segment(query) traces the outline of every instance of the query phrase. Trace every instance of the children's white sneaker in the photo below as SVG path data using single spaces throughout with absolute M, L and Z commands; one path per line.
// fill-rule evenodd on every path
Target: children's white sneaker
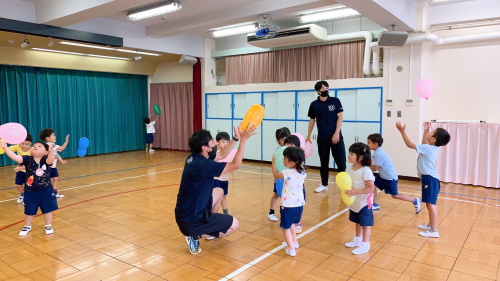
M 149 152 L 155 152 L 155 150 L 151 149 L 150 148 Z
M 360 246 L 362 241 L 362 237 L 359 237 L 355 236 L 352 241 L 349 242 L 345 244 L 345 246 L 351 248 L 358 247 Z
M 217 237 L 212 236 L 208 236 L 204 238 L 207 240 L 212 240 L 216 238 Z
M 431 229 L 433 228 L 429 229 L 424 232 L 419 232 L 420 235 L 424 237 L 437 238 L 439 238 L 439 233 L 437 229 Z
M 370 249 L 370 242 L 361 242 L 361 245 L 352 251 L 353 254 L 358 255 L 368 253 Z
M 294 242 L 294 248 L 299 248 L 299 244 L 298 241 L 296 242 Z M 285 240 L 282 244 L 283 246 L 288 247 L 288 245 L 286 241 Z
M 55 197 L 56 195 L 56 198 L 64 198 L 65 196 L 59 193 L 56 193 Z
M 285 253 L 293 257 L 296 256 L 296 251 L 295 249 L 293 250 L 288 249 L 290 248 L 286 248 L 285 252 L 287 252 Z
M 380 205 L 379 204 L 375 204 L 375 202 L 372 206 L 372 210 L 380 210 Z
M 430 223 L 429 223 L 425 225 L 421 225 L 417 226 L 420 228 L 418 229 L 427 230 L 431 229 L 431 227 Z
M 31 230 L 31 226 L 26 226 L 20 231 L 19 236 L 26 236 Z
M 317 193 L 325 191 L 328 191 L 329 190 L 327 186 L 320 185 L 319 187 L 315 189 L 316 194 Z
M 274 215 L 276 214 L 269 214 L 268 217 L 269 220 L 274 222 L 278 221 L 278 218 Z
M 54 234 L 52 233 L 54 232 L 53 229 L 51 225 L 46 225 L 45 228 L 46 235 Z
M 18 200 L 17 198 L 17 203 L 19 204 L 23 203 L 24 197 L 23 196 L 19 196 Z

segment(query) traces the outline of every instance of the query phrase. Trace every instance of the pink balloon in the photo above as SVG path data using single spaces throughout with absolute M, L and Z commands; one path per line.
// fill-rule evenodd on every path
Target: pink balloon
M 235 149 L 233 149 L 225 159 L 218 161 L 220 162 L 227 163 L 232 162 L 236 154 L 237 150 Z
M 310 141 L 306 142 L 305 143 L 305 150 L 304 148 L 305 156 L 306 158 L 311 157 L 314 152 L 314 143 Z
M 15 123 L 7 123 L 5 124 L 0 126 L 0 139 L 1 139 L 10 144 L 15 144 L 13 145 L 19 144 L 25 141 L 27 134 L 27 132 L 25 128 L 21 124 Z
M 434 85 L 432 81 L 424 78 L 424 79 L 419 80 L 416 85 L 416 91 L 419 96 L 427 100 L 431 97 L 434 91 Z
M 303 136 L 299 133 L 295 132 L 296 133 L 291 134 L 297 136 L 299 138 L 300 142 L 300 147 L 301 149 L 305 149 L 305 140 Z

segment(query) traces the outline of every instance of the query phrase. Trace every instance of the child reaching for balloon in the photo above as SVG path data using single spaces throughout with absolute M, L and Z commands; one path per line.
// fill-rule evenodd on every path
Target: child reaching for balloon
M 301 143 L 300 142 L 300 138 L 295 135 L 291 135 L 287 137 L 284 142 L 284 145 L 288 147 L 300 147 Z M 302 226 L 300 220 L 296 225 L 296 233 L 299 234 L 302 232 Z M 306 199 L 305 187 L 304 185 L 303 191 L 304 199 L 304 203 Z
M 290 169 L 284 169 L 279 173 L 276 166 L 276 160 L 274 155 L 272 161 L 272 170 L 275 179 L 284 179 L 280 211 L 281 219 L 280 226 L 283 230 L 283 233 L 286 241 L 282 244 L 287 247 L 286 249 L 286 253 L 291 256 L 296 256 L 296 250 L 299 246 L 296 233 L 296 228 L 295 224 L 300 223 L 305 202 L 303 193 L 304 181 L 307 176 L 305 170 L 304 164 L 305 158 L 304 152 L 301 148 L 292 146 L 286 148 L 283 152 L 283 166 Z
M 155 151 L 152 146 L 153 146 L 154 139 L 153 134 L 155 133 L 155 129 L 154 126 L 159 117 L 159 114 L 156 119 L 153 121 L 150 120 L 151 116 L 148 116 L 150 117 L 144 119 L 144 121 L 146 125 L 146 131 L 147 129 L 146 136 L 146 151 L 153 152 Z M 149 144 L 149 149 L 148 147 Z
M 269 220 L 274 222 L 278 221 L 278 219 L 275 215 L 275 208 L 277 201 L 279 197 L 276 188 L 276 180 L 275 178 L 274 183 L 273 195 L 270 201 L 270 210 L 268 216 Z M 277 149 L 277 150 L 284 145 L 285 138 L 291 135 L 290 130 L 286 127 L 282 127 L 284 128 L 277 129 L 275 134 L 276 138 L 277 141 L 279 145 Z
M 352 190 L 345 190 L 345 194 L 352 196 L 356 196 L 354 201 L 349 207 L 350 211 L 349 216 L 350 221 L 356 223 L 356 234 L 351 242 L 346 243 L 345 246 L 351 248 L 358 247 L 351 252 L 356 255 L 367 253 L 370 249 L 370 242 L 371 228 L 374 224 L 374 219 L 372 209 L 372 200 L 375 189 L 374 182 L 375 179 L 370 168 L 372 161 L 370 148 L 365 144 L 359 142 L 351 145 L 349 149 L 348 162 L 354 164 L 346 169 L 352 180 Z

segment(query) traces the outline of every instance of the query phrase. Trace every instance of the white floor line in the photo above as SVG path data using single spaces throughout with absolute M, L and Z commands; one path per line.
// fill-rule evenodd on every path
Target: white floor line
M 286 247 L 282 245 L 280 245 L 264 254 L 252 261 L 235 271 L 231 273 L 223 278 L 219 279 L 219 281 L 227 281 L 243 272 L 248 269 L 280 250 Z M 305 231 L 296 237 L 299 239 L 315 230 L 321 226 L 337 217 L 346 212 L 350 209 L 346 208 L 341 211 L 314 226 L 306 231 Z
M 86 187 L 103 184 L 120 181 L 125 180 L 142 177 L 150 175 L 152 175 L 169 172 L 178 170 L 182 170 L 184 168 L 176 168 L 178 169 L 173 169 L 165 171 L 150 173 L 142 175 L 130 177 L 107 181 L 101 182 L 85 185 L 79 186 L 63 189 L 59 189 L 59 191 L 63 191 L 68 190 L 81 188 Z M 0 201 L 0 203 L 5 202 L 16 200 L 18 199 L 16 198 L 12 199 L 10 199 L 2 201 Z
M 241 172 L 252 173 L 266 175 L 273 176 L 273 174 L 264 173 L 251 171 L 243 170 L 239 169 L 238 171 L 237 169 L 237 172 Z M 306 178 L 305 180 L 312 181 L 321 182 L 321 180 L 317 180 L 311 179 Z M 334 184 L 337 182 L 330 182 L 330 181 L 328 182 Z

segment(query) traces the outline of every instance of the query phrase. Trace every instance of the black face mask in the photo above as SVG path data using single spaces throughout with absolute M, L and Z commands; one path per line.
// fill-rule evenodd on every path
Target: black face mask
M 320 91 L 321 94 L 319 95 L 322 97 L 327 97 L 329 95 L 329 91 L 327 90 L 323 91 Z

